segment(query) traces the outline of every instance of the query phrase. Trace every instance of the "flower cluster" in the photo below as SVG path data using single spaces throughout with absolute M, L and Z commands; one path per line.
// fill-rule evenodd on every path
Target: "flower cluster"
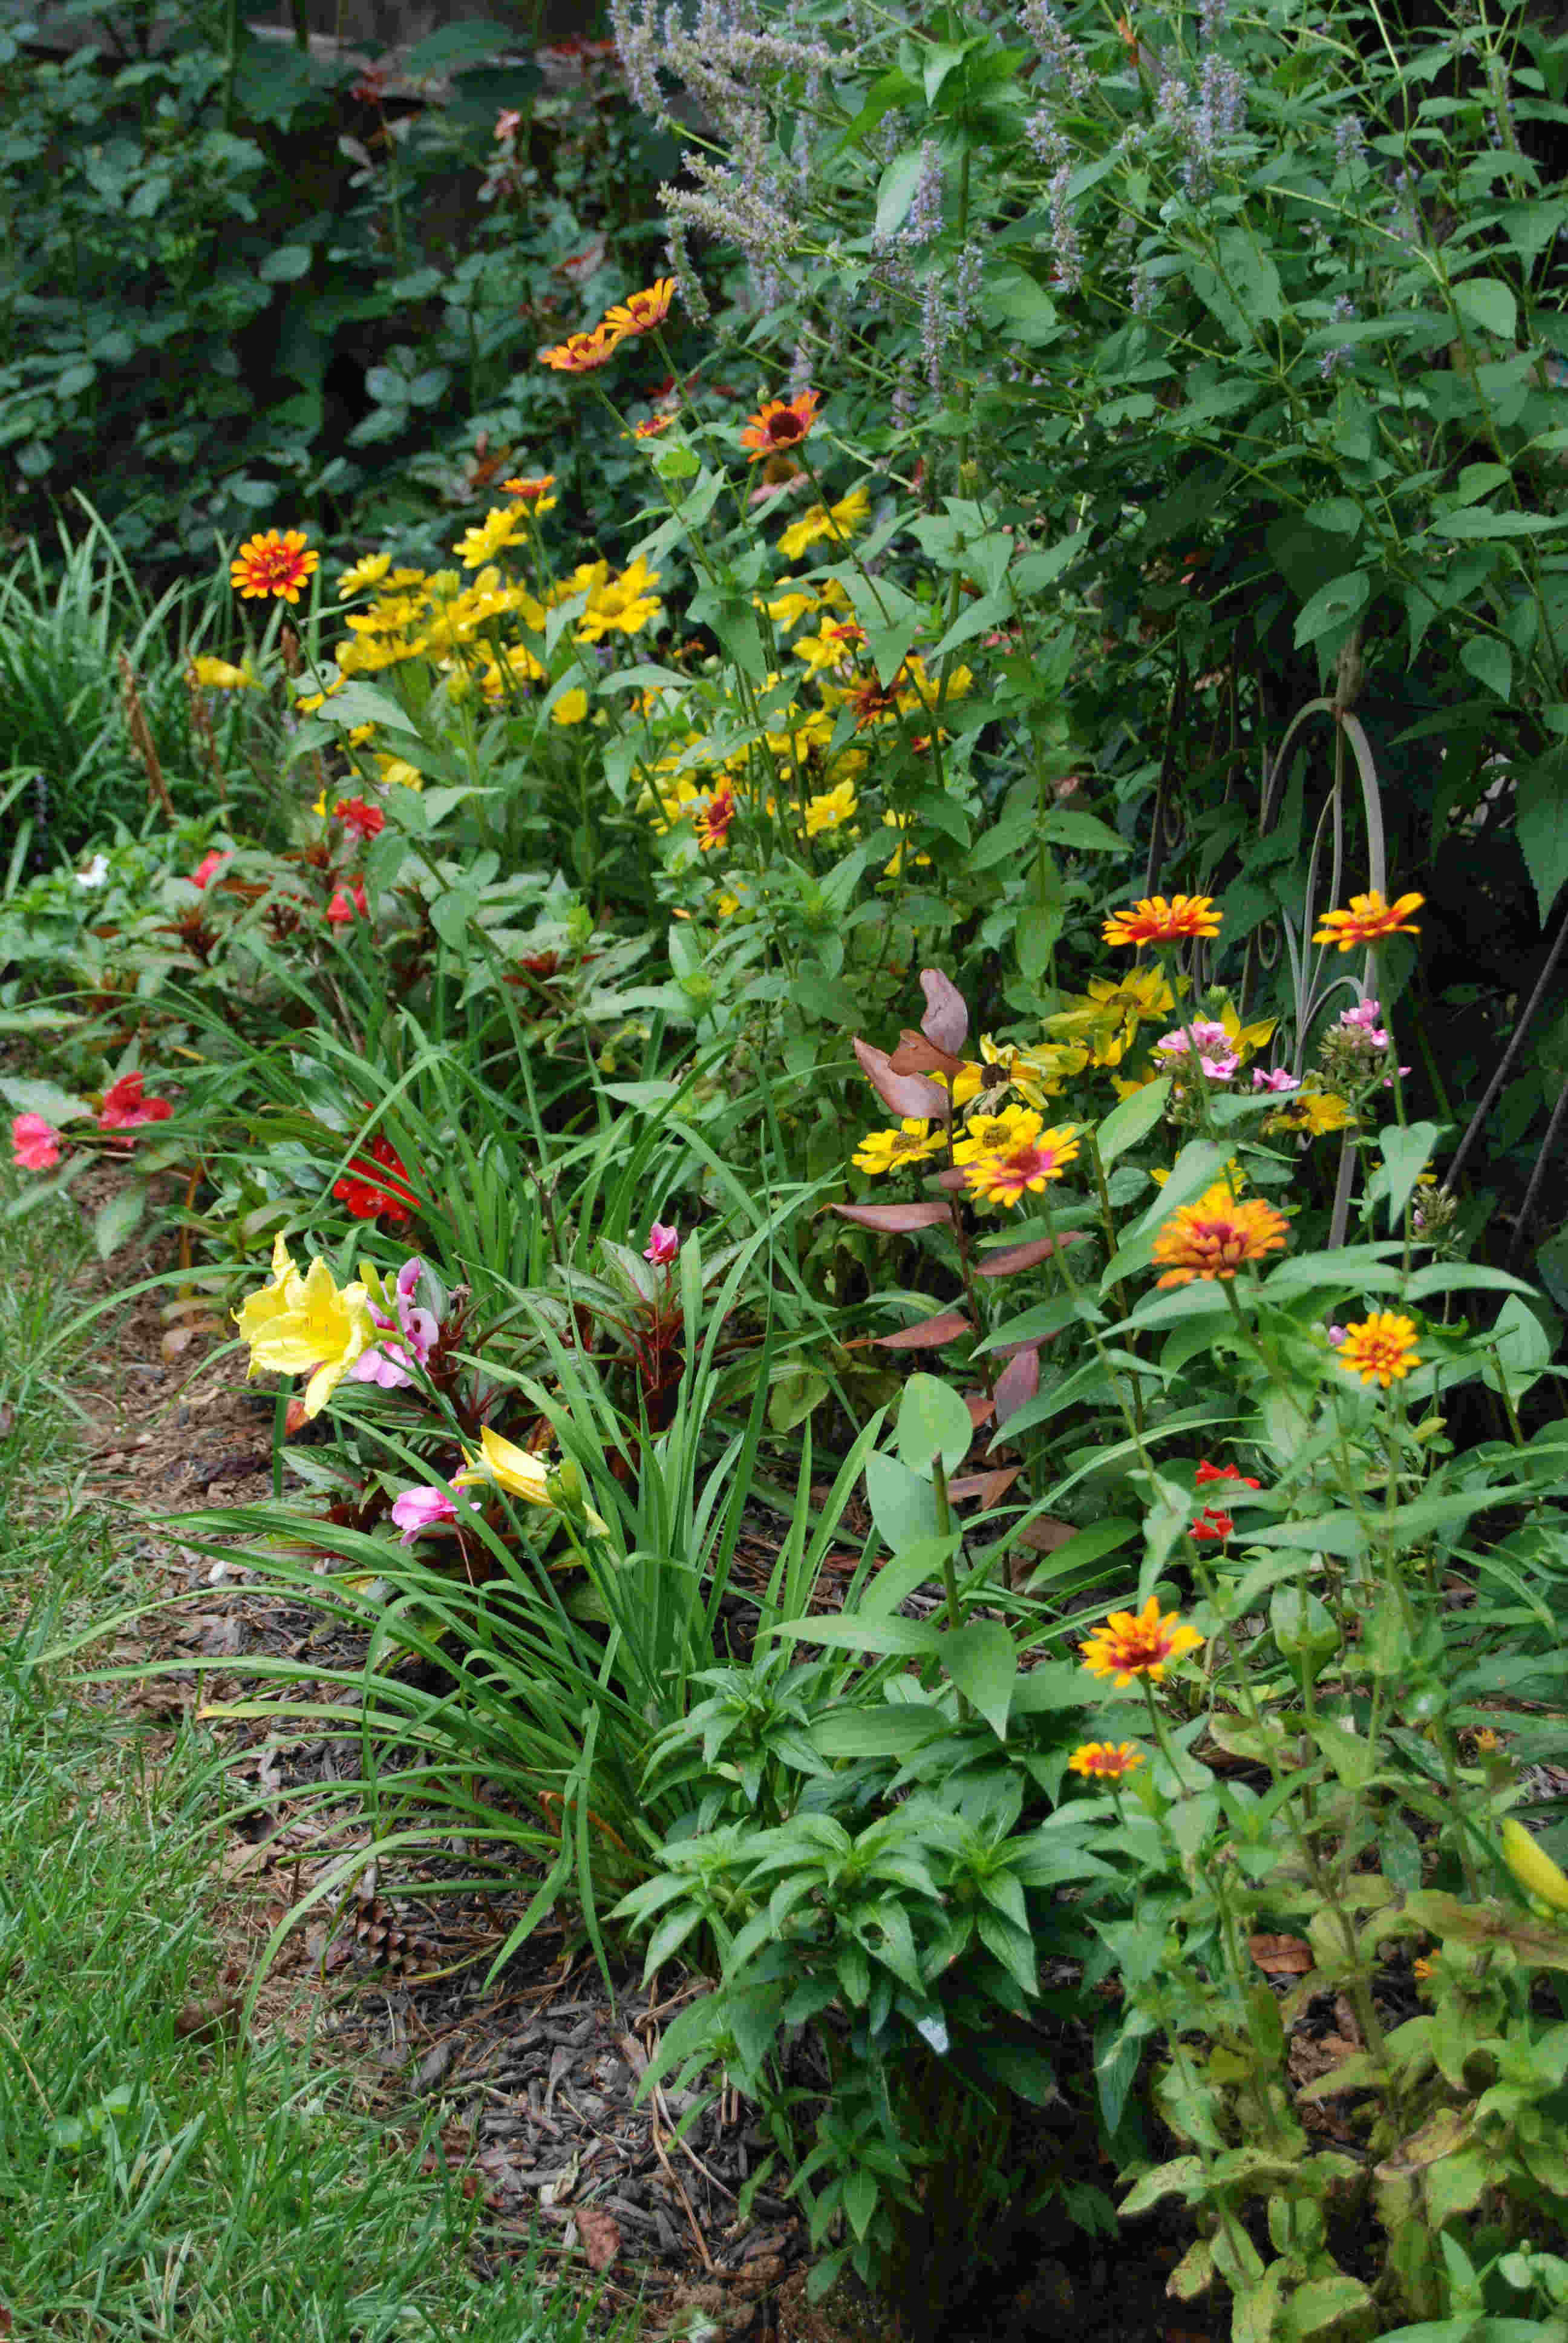
M 326 1261 L 317 1256 L 302 1277 L 282 1235 L 276 1239 L 270 1282 L 246 1299 L 236 1316 L 240 1336 L 249 1349 L 251 1375 L 265 1372 L 307 1375 L 303 1411 L 307 1419 L 316 1416 L 362 1354 L 375 1343 L 380 1331 L 371 1311 L 367 1285 L 357 1281 L 339 1289 Z
M 668 314 L 676 291 L 676 279 L 668 277 L 613 306 L 603 319 L 588 331 L 570 334 L 564 343 L 539 351 L 539 362 L 557 372 L 576 373 L 593 371 L 607 364 L 625 341 L 655 330 Z
M 144 1072 L 136 1069 L 116 1077 L 102 1094 L 93 1125 L 99 1131 L 112 1135 L 112 1144 L 117 1148 L 134 1144 L 126 1134 L 167 1121 L 175 1110 L 170 1100 L 146 1093 Z M 29 1111 L 14 1115 L 11 1124 L 13 1162 L 19 1169 L 35 1172 L 55 1168 L 69 1142 L 64 1132 L 38 1111 Z

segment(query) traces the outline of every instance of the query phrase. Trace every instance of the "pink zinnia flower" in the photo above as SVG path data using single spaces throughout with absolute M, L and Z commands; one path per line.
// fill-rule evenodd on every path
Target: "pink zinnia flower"
M 203 890 L 229 858 L 218 850 L 213 849 L 204 857 L 195 871 L 190 875 L 187 882 Z
M 120 1076 L 105 1092 L 96 1127 L 104 1131 L 123 1130 L 155 1123 L 169 1118 L 173 1111 L 172 1102 L 161 1098 L 143 1096 L 144 1075 L 137 1070 Z
M 655 1221 L 650 1226 L 648 1243 L 642 1257 L 654 1265 L 664 1266 L 673 1262 L 678 1254 L 680 1241 L 678 1226 L 662 1224 Z
M 60 1159 L 60 1132 L 37 1113 L 26 1112 L 14 1116 L 11 1127 L 15 1164 L 19 1168 L 29 1171 L 43 1171 L 53 1167 Z

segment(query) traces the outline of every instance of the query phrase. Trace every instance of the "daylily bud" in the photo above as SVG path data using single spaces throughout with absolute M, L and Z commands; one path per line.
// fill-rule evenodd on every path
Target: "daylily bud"
M 1503 1856 L 1514 1878 L 1533 1900 L 1559 1913 L 1568 1913 L 1568 1876 L 1523 1825 L 1510 1817 L 1502 1823 L 1501 1836 Z

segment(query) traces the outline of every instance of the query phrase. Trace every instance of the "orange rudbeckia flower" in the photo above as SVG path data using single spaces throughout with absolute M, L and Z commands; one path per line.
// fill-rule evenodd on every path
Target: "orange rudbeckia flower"
M 657 280 L 650 287 L 630 295 L 624 302 L 611 306 L 603 323 L 622 337 L 635 336 L 653 329 L 668 316 L 676 290 L 676 278 L 667 277 Z
M 1110 915 L 1102 930 L 1104 940 L 1111 944 L 1140 946 L 1147 942 L 1169 942 L 1193 937 L 1212 937 L 1220 933 L 1221 919 L 1211 898 L 1179 894 L 1168 900 L 1161 896 L 1140 900 L 1131 910 Z
M 775 399 L 766 402 L 748 421 L 741 432 L 741 445 L 751 451 L 748 461 L 753 462 L 790 450 L 804 441 L 815 424 L 821 396 L 807 388 L 788 400 Z

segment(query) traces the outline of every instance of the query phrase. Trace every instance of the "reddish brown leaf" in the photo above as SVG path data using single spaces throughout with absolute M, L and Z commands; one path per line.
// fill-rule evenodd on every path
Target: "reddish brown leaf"
M 943 972 L 929 968 L 920 972 L 920 983 L 928 1004 L 920 1029 L 927 1038 L 945 1051 L 961 1052 L 968 1034 L 969 1013 L 963 996 Z
M 1026 1344 L 1020 1349 L 1004 1368 L 995 1385 L 995 1415 L 999 1427 L 1037 1393 L 1040 1386 L 1040 1356 L 1037 1345 Z
M 974 1427 L 978 1429 L 989 1420 L 994 1412 L 994 1400 L 981 1390 L 971 1390 L 961 1394 Z
M 1307 1975 L 1314 1967 L 1314 1958 L 1310 1946 L 1303 1939 L 1289 1935 L 1256 1934 L 1248 1937 L 1249 1950 L 1260 1968 L 1269 1975 Z
M 885 1105 L 900 1117 L 915 1118 L 947 1117 L 949 1106 L 948 1093 L 938 1085 L 917 1074 L 903 1075 L 893 1071 L 889 1055 L 856 1036 L 853 1041 L 854 1051 L 864 1073 Z
M 973 1263 L 976 1274 L 989 1279 L 1026 1270 L 1050 1257 L 1057 1250 L 1059 1240 L 1043 1237 L 1004 1247 L 978 1257 Z M 1065 1231 L 1060 1242 L 1062 1247 L 1083 1240 L 1084 1231 Z
M 894 1332 L 873 1338 L 874 1346 L 896 1349 L 921 1349 L 940 1347 L 964 1335 L 971 1334 L 975 1330 L 966 1313 L 959 1309 L 942 1312 Z
M 951 1210 L 944 1202 L 924 1202 L 880 1204 L 834 1203 L 830 1210 L 856 1224 L 884 1233 L 905 1233 L 930 1226 L 951 1223 Z
M 899 1047 L 891 1055 L 889 1061 L 894 1072 L 901 1075 L 940 1071 L 955 1076 L 960 1070 L 965 1061 L 940 1047 L 924 1035 L 907 1030 L 902 1031 Z
M 1017 1542 L 1037 1552 L 1049 1554 L 1078 1534 L 1076 1525 L 1050 1517 L 1040 1517 L 1023 1525 L 1017 1533 Z
M 944 1170 L 929 1180 L 926 1184 L 948 1193 L 957 1194 L 964 1192 L 966 1185 L 963 1170 L 960 1167 L 954 1166 Z
M 949 1483 L 949 1496 L 955 1501 L 977 1496 L 987 1510 L 999 1503 L 1020 1475 L 1020 1467 L 1009 1466 L 961 1476 Z
M 590 2269 L 597 2273 L 605 2270 L 616 2260 L 621 2247 L 621 2237 L 618 2226 L 613 2217 L 600 2208 L 586 2205 L 578 2208 L 575 2215 L 580 2240 Z

